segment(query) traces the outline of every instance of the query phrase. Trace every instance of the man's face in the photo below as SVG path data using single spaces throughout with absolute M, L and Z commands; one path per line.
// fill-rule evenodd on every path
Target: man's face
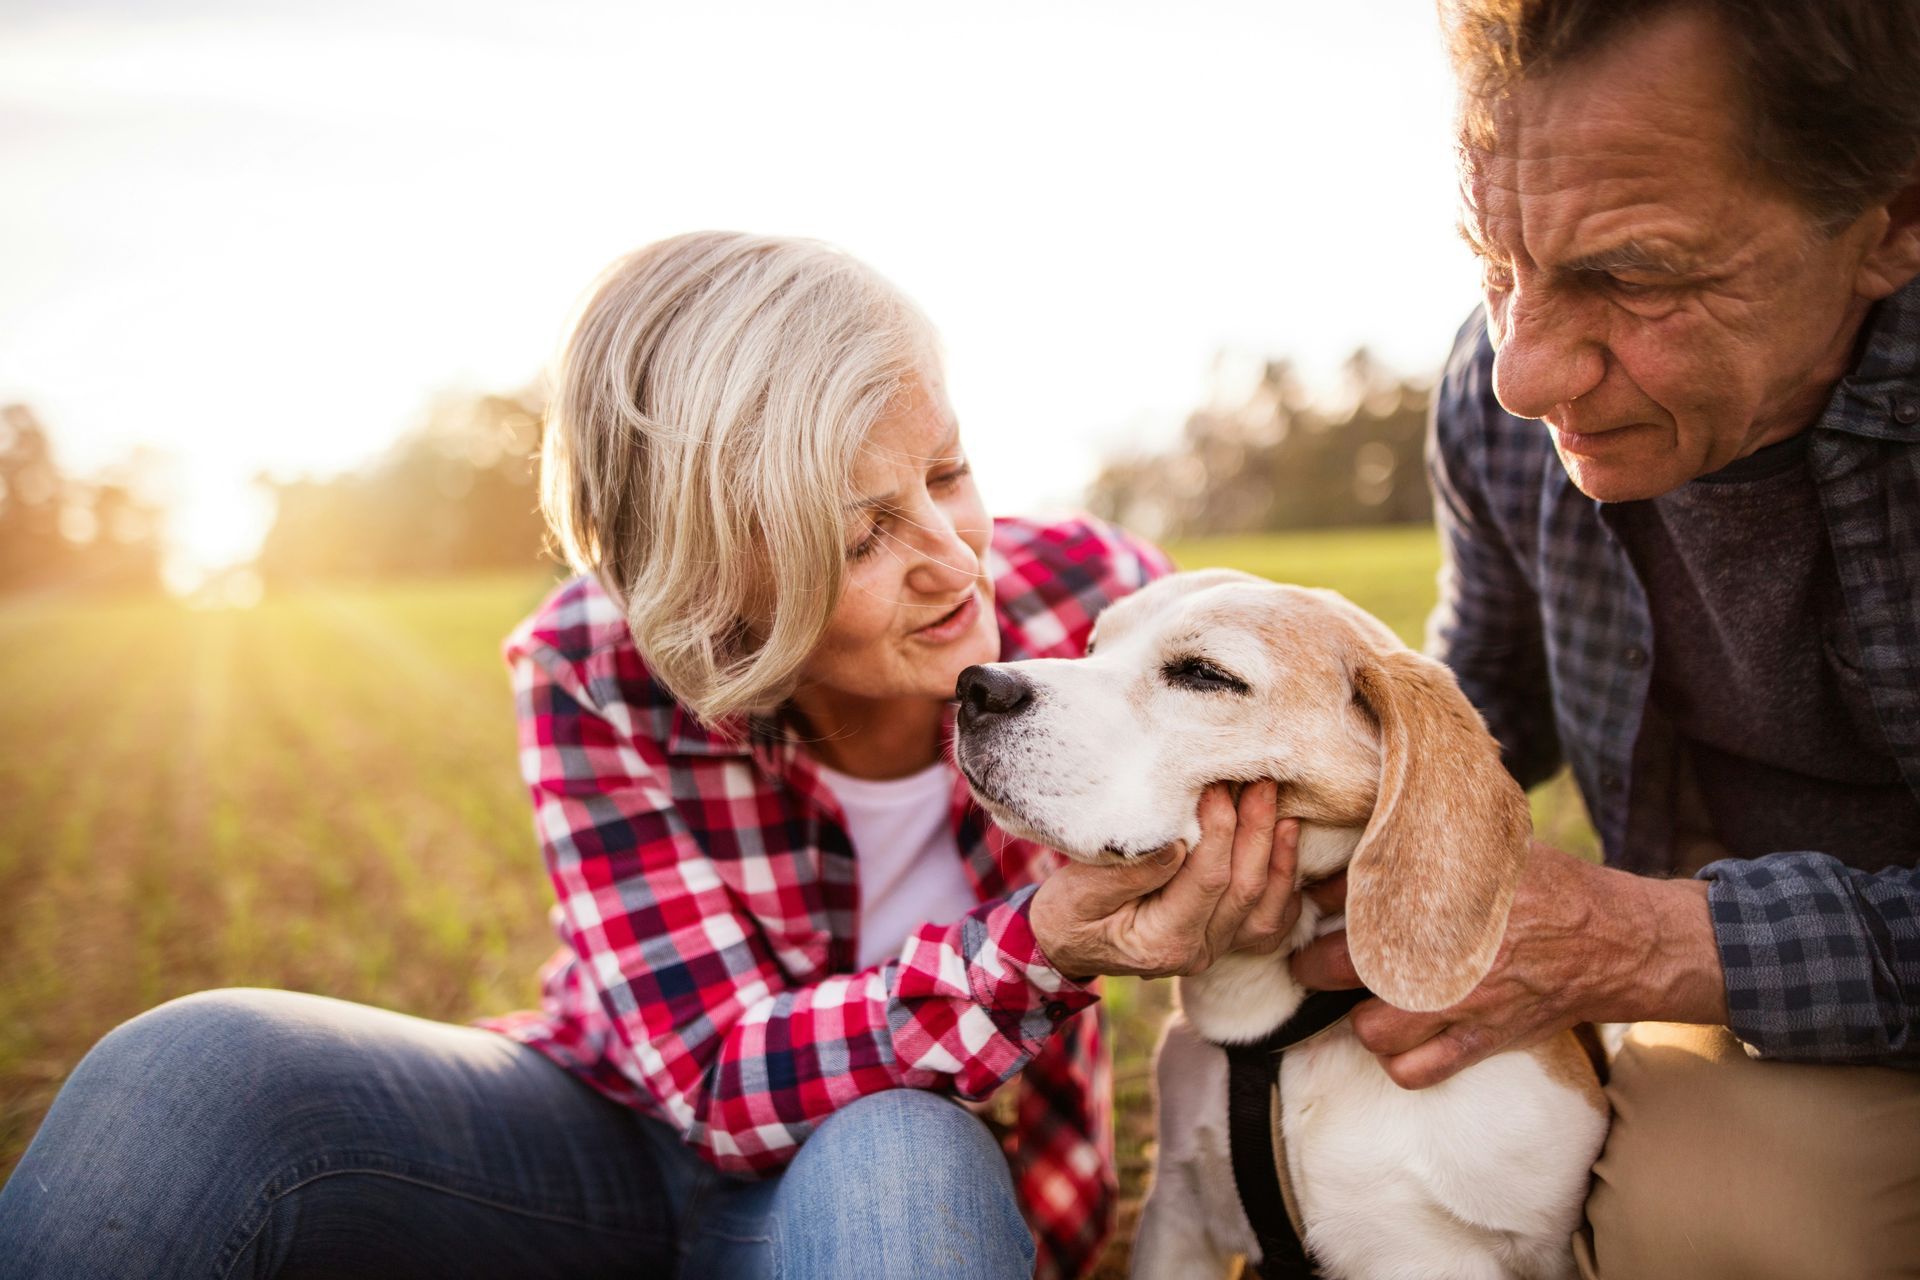
M 1497 399 L 1515 416 L 1543 420 L 1574 484 L 1596 500 L 1624 501 L 1658 496 L 1811 424 L 1846 367 L 1870 299 L 1862 294 L 1861 265 L 1877 229 L 1866 216 L 1834 234 L 1818 228 L 1796 203 L 1754 173 L 1741 155 L 1742 107 L 1723 49 L 1727 40 L 1709 18 L 1685 12 L 1655 20 L 1575 64 L 1522 83 L 1494 112 L 1498 140 L 1490 150 L 1462 147 L 1462 230 L 1483 261 Z

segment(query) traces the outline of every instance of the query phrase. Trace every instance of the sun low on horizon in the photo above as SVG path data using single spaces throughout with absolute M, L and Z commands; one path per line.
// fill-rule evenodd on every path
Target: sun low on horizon
M 29 407 L 65 470 L 88 476 L 126 468 L 137 453 L 165 514 L 169 585 L 180 591 L 256 554 L 276 515 L 269 482 L 334 475 L 367 465 L 428 418 L 437 397 L 537 389 L 593 277 L 619 253 L 666 235 L 710 225 L 821 237 L 873 263 L 926 309 L 943 335 L 952 394 L 989 501 L 1000 511 L 1075 504 L 1107 452 L 1168 441 L 1216 388 L 1221 353 L 1287 358 L 1320 377 L 1361 345 L 1400 369 L 1433 369 L 1475 295 L 1473 266 L 1453 238 L 1450 91 L 1430 3 L 1381 0 L 1323 9 L 1236 2 L 973 6 L 964 19 L 893 5 L 517 6 L 98 4 L 79 10 L 35 0 L 0 13 L 0 159 L 10 192 L 0 204 L 0 401 Z

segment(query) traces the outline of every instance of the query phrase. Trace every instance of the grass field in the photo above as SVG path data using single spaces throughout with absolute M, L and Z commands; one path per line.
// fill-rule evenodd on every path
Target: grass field
M 307 990 L 455 1022 L 533 1002 L 535 969 L 554 944 L 544 921 L 548 892 L 515 764 L 513 713 L 497 642 L 548 588 L 537 576 L 305 591 L 270 598 L 248 611 L 196 612 L 165 601 L 81 602 L 45 597 L 0 603 L 0 1175 L 12 1169 L 66 1074 L 94 1040 L 122 1020 L 176 995 L 214 986 L 253 985 Z M 1183 567 L 1229 564 L 1290 581 L 1338 588 L 1416 643 L 1438 563 L 1431 530 L 1406 528 L 1207 541 L 1174 548 Z M 1150 1150 L 1146 1058 L 1166 1003 L 1166 983 L 1113 983 L 1106 1003 L 1116 1026 L 1123 1182 L 1136 1190 Z M 1592 848 L 1577 802 L 1563 779 L 1535 796 L 1538 826 L 1566 847 Z

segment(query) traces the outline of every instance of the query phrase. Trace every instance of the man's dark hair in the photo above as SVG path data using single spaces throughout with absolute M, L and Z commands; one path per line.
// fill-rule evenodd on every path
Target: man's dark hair
M 1652 18 L 1688 9 L 1714 17 L 1725 33 L 1736 80 L 1747 88 L 1747 155 L 1758 171 L 1790 193 L 1822 224 L 1837 227 L 1911 182 L 1920 159 L 1920 0 L 1438 0 L 1451 61 L 1464 93 L 1466 140 L 1482 147 L 1493 141 L 1492 108 L 1505 91 L 1521 81 L 1578 60 Z

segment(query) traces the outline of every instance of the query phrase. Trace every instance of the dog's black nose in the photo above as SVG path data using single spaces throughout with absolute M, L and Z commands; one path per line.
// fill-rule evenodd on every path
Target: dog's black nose
M 959 713 L 963 723 L 976 725 L 995 717 L 1009 717 L 1018 714 L 1033 702 L 1034 690 L 1024 678 L 998 667 L 975 664 L 963 670 L 958 679 L 957 696 L 960 704 Z

